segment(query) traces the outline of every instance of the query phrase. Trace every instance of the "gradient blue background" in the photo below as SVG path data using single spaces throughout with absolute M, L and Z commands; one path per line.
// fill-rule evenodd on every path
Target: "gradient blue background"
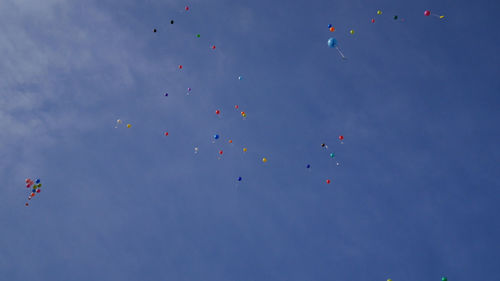
M 172 1 L 118 1 L 6 0 L 0 6 L 0 280 L 377 280 L 410 281 L 439 280 L 444 274 L 450 281 L 495 280 L 500 276 L 500 212 L 499 47 L 500 5 L 495 1 L 317 1 Z M 25 177 L 42 178 L 43 192 L 26 207 Z M 349 59 L 345 62 L 326 43 L 332 35 Z M 425 9 L 446 15 L 446 20 L 422 16 Z M 117 118 L 134 127 L 113 129 Z M 234 108 L 235 103 L 249 115 L 245 121 Z M 210 137 L 217 132 L 222 139 L 213 145 Z M 329 22 L 338 29 L 334 34 L 327 30 Z M 219 148 L 225 150 L 221 160 L 216 159 Z M 324 141 L 330 146 L 327 152 L 319 146 Z M 344 145 L 338 142 L 338 135 L 345 135 Z M 214 114 L 215 108 L 223 111 L 220 118 Z M 395 13 L 406 21 L 393 21 Z M 185 96 L 187 87 L 193 88 L 191 96 Z M 331 151 L 336 153 L 335 161 L 328 157 Z M 186 3 L 192 10 L 184 13 Z M 385 13 L 376 17 L 378 8 Z

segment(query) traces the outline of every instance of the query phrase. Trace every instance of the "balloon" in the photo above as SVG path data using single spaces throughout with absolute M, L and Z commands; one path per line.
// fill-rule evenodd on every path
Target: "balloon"
M 189 6 L 185 6 L 185 11 L 189 11 Z
M 398 16 L 396 14 L 394 17 L 394 20 L 397 20 L 398 18 Z
M 263 157 L 265 158 L 262 158 L 262 162 L 266 163 L 267 162 L 267 158 Z
M 219 139 L 219 135 L 217 134 L 215 134 L 214 137 L 214 139 Z
M 243 112 L 242 117 L 246 118 L 246 113 L 244 113 Z
M 173 24 L 174 24 L 174 20 L 171 20 L 170 23 Z
M 34 195 L 36 194 L 32 192 L 30 195 L 32 197 L 36 196 Z
M 328 28 L 331 28 L 332 26 L 332 24 L 328 24 Z
M 40 179 L 36 179 L 35 181 L 37 184 L 40 183 Z
M 333 158 L 335 157 L 335 154 L 334 153 L 330 153 L 330 157 Z
M 35 192 L 40 193 L 41 191 L 41 189 L 37 189 L 37 191 Z
M 227 141 L 230 143 L 232 143 L 232 140 Z
M 371 22 L 374 23 L 375 23 L 375 19 L 372 19 Z
M 26 184 L 26 188 L 29 188 L 31 185 L 30 184 Z
M 344 138 L 341 134 L 339 137 L 339 140 L 343 140 Z
M 198 153 L 199 149 L 198 147 L 194 147 L 195 154 Z
M 36 189 L 32 189 L 32 192 L 36 192 Z
M 241 115 L 245 115 L 246 114 L 243 110 L 241 113 Z
M 29 206 L 29 203 L 25 203 L 25 206 Z
M 222 149 L 221 151 L 220 149 L 219 154 L 222 155 L 223 153 Z
M 330 179 L 327 179 L 326 182 L 328 184 L 332 183 L 331 182 Z
M 181 69 L 184 67 L 181 65 L 179 65 L 178 68 Z
M 241 181 L 242 179 L 242 177 L 238 177 L 238 179 L 236 180 Z
M 354 35 L 354 30 L 352 28 L 350 31 L 351 36 L 353 33 Z
M 168 93 L 163 94 L 167 97 L 168 95 Z
M 322 142 L 321 147 L 327 147 L 325 143 L 323 143 Z
M 235 109 L 238 109 L 240 107 L 237 105 L 235 105 Z
M 29 183 L 30 179 L 26 178 L 28 179 L 25 179 L 25 183 Z
M 213 44 L 212 49 L 215 50 L 216 48 L 215 44 L 214 46 Z
M 187 89 L 189 93 L 192 89 L 190 88 L 189 88 Z
M 127 128 L 131 128 L 133 126 L 131 124 L 127 124 Z
M 238 80 L 242 80 L 243 78 L 244 77 L 240 76 L 239 75 Z
M 167 132 L 165 132 L 165 136 L 168 136 L 170 134 Z
M 215 112 L 218 116 L 220 114 L 220 110 L 216 110 Z
M 392 281 L 392 279 L 387 279 L 387 281 Z
M 247 152 L 247 148 L 243 148 L 243 152 Z
M 330 27 L 329 31 L 330 29 L 330 32 L 334 32 L 335 31 L 335 27 Z
M 337 40 L 334 38 L 329 38 L 328 41 L 328 45 L 331 49 L 332 48 L 336 47 L 337 43 Z
M 42 185 L 40 182 L 37 187 L 40 188 Z
M 117 122 L 118 124 L 122 124 L 122 120 L 120 119 L 118 119 Z
M 312 165 L 308 164 L 307 163 L 306 168 L 310 168 L 311 166 Z
M 197 34 L 196 37 L 199 38 L 202 36 L 199 34 Z
M 428 16 L 432 13 L 428 10 L 425 10 L 424 13 L 425 16 Z
M 153 29 L 153 32 L 156 33 L 158 31 L 155 29 Z
M 447 281 L 447 278 L 446 277 L 442 277 L 441 280 L 443 281 Z
M 378 15 L 381 15 L 382 13 L 381 9 L 380 11 L 379 9 L 377 12 Z

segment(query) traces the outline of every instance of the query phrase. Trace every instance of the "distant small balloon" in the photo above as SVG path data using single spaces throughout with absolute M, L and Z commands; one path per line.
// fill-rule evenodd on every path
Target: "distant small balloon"
M 153 29 L 153 32 L 156 33 L 158 31 L 155 29 Z
M 196 37 L 199 38 L 202 36 L 199 34 L 197 34 Z
M 170 23 L 173 24 L 174 24 L 174 20 L 171 20 Z
M 37 189 L 37 191 L 35 192 L 40 193 L 41 191 L 41 189 Z
M 189 11 L 190 7 L 189 9 L 189 6 L 185 6 L 185 11 Z
M 240 107 L 237 105 L 235 105 L 235 109 L 238 109 Z
M 397 20 L 398 18 L 398 16 L 396 14 L 394 17 L 394 20 Z
M 425 10 L 424 13 L 425 16 L 430 16 L 431 12 L 429 10 Z
M 190 88 L 189 88 L 187 89 L 189 93 L 192 89 Z
M 128 127 L 126 128 L 131 128 L 133 126 L 130 124 L 125 125 Z
M 330 157 L 333 158 L 335 157 L 335 154 L 334 153 L 330 153 Z
M 243 152 L 247 152 L 247 148 L 243 148 Z
M 230 143 L 232 143 L 232 140 L 227 141 Z
M 164 96 L 168 97 L 168 93 L 165 93 Z
M 328 184 L 332 183 L 331 182 L 330 179 L 327 179 L 326 182 Z
M 374 23 L 375 23 L 375 19 L 371 19 L 371 22 Z
M 218 116 L 220 114 L 220 110 L 216 110 L 215 112 Z
M 352 29 L 351 28 L 350 33 L 351 35 L 355 33 L 356 32 Z
M 170 134 L 167 132 L 164 133 L 166 137 L 167 136 Z
M 335 31 L 335 27 L 331 27 L 329 28 L 330 32 L 334 32 Z
M 332 26 L 332 24 L 328 24 L 328 28 L 331 28 Z
M 25 203 L 25 206 L 29 206 L 29 203 Z
M 35 182 L 35 183 L 39 184 L 40 183 L 40 179 L 36 179 Z
M 239 75 L 238 80 L 242 80 L 243 78 L 244 77 L 240 76 Z
M 181 69 L 184 67 L 181 65 L 179 65 L 178 68 Z
M 212 49 L 215 50 L 216 48 L 215 44 L 214 46 L 213 44 Z
M 446 277 L 442 277 L 441 280 L 443 281 L 447 281 L 447 278 Z
M 268 161 L 267 158 L 263 157 L 265 158 L 262 158 L 262 162 L 266 163 Z
M 219 153 L 221 156 L 223 154 L 223 150 L 220 150 Z
M 241 181 L 242 179 L 242 177 L 238 177 L 238 179 L 236 180 Z
M 344 138 L 341 134 L 339 137 L 339 140 L 343 140 Z
M 381 9 L 380 11 L 379 9 L 377 12 L 378 15 L 381 15 L 382 13 Z
M 311 166 L 310 164 L 307 164 L 306 167 L 307 168 L 309 169 Z
M 219 139 L 219 135 L 217 134 L 215 134 L 214 137 L 214 139 Z
M 331 48 L 337 47 L 336 46 L 337 44 L 337 40 L 334 38 L 329 38 L 327 42 L 328 46 Z

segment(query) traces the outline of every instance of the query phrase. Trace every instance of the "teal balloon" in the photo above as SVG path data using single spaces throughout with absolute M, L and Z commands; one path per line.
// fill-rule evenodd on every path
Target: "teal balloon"
M 335 154 L 334 153 L 330 153 L 330 157 L 333 158 L 335 157 Z
M 333 48 L 337 46 L 337 40 L 334 38 L 329 38 L 328 41 L 328 46 L 331 48 Z

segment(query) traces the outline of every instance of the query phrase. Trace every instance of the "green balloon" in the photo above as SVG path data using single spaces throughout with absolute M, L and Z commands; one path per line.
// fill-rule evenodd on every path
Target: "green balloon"
M 37 185 L 38 187 L 39 188 L 43 185 L 40 183 Z
M 199 38 L 202 36 L 199 34 L 197 34 L 196 37 Z
M 441 280 L 443 281 L 447 281 L 447 278 L 446 277 L 442 277 Z

